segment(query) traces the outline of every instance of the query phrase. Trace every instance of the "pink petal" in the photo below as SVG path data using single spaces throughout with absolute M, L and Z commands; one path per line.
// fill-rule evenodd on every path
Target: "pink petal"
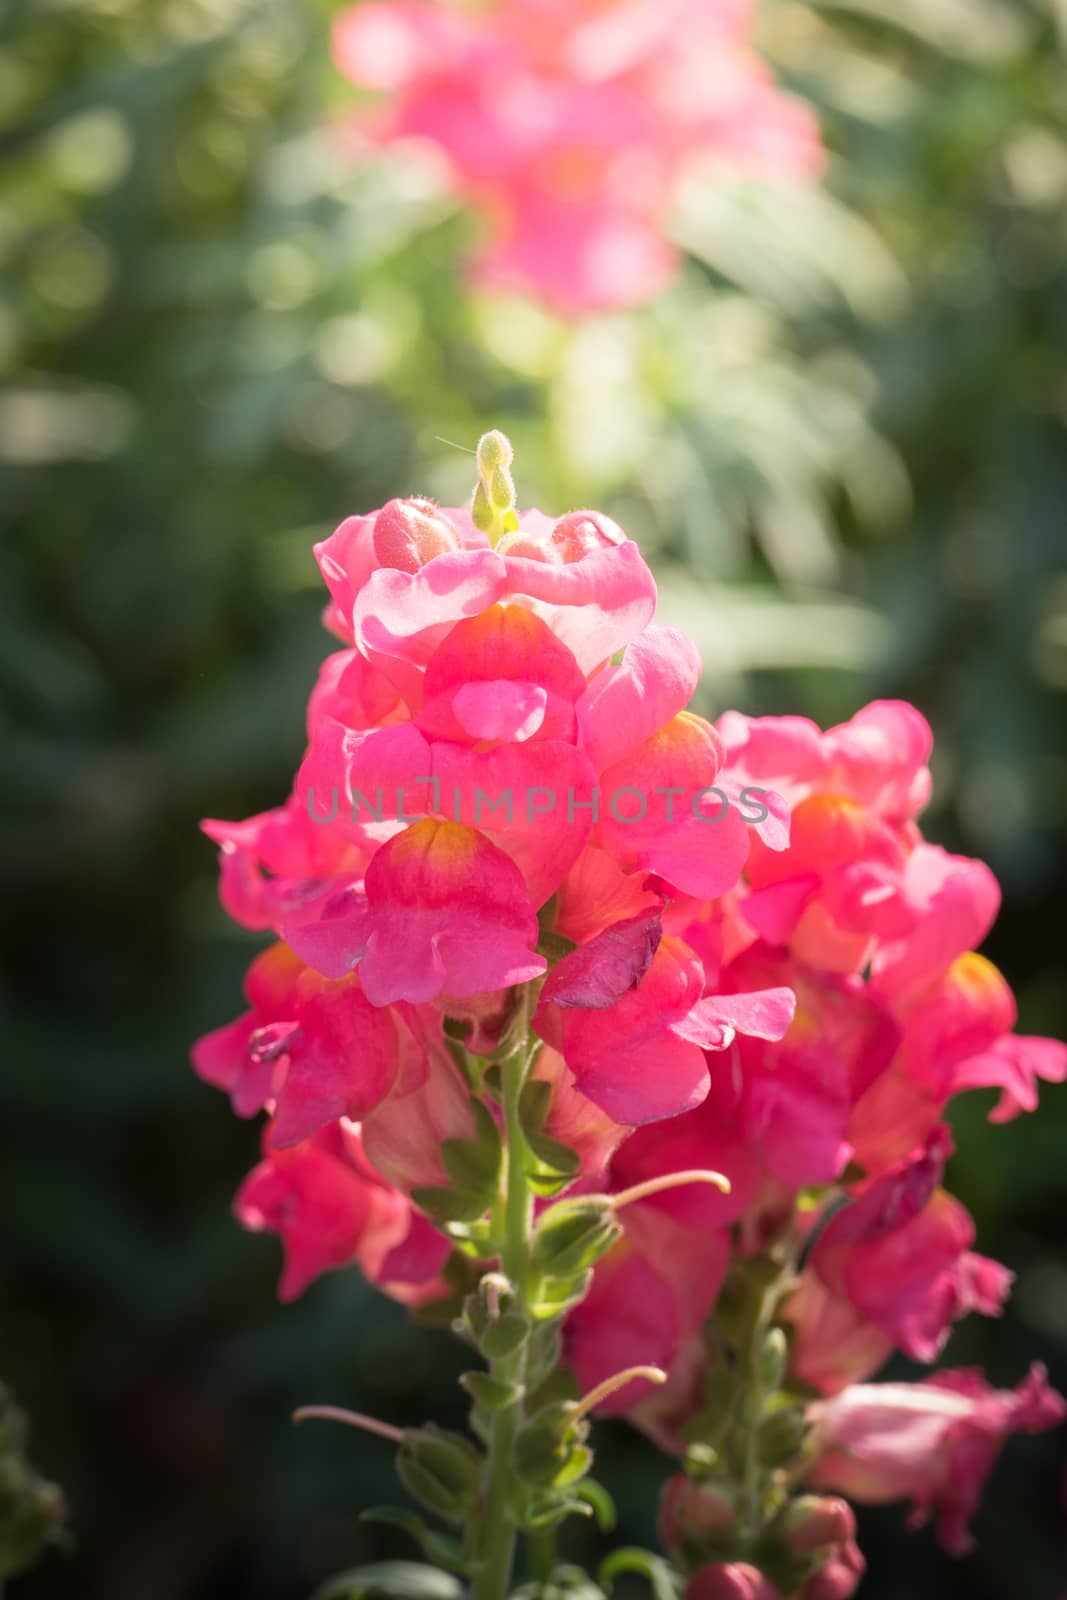
M 552 970 L 541 991 L 542 1000 L 563 1007 L 581 1007 L 599 1009 L 611 1006 L 626 992 L 638 984 L 652 962 L 662 934 L 662 922 L 657 912 L 613 924 L 596 937 L 567 956 Z

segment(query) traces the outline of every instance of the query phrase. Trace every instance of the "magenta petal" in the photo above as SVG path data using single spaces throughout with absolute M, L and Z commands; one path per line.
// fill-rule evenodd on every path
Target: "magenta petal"
M 709 1078 L 703 1051 L 665 1031 L 660 1037 L 575 1072 L 578 1088 L 591 1100 L 617 1122 L 635 1126 L 678 1115 L 699 1105 L 708 1096 Z
M 595 550 L 576 561 L 559 564 L 506 556 L 507 574 L 505 592 L 510 596 L 529 598 L 535 611 L 573 654 L 583 672 L 590 672 L 628 643 L 649 623 L 655 607 L 656 592 L 654 580 L 635 543 L 629 540 L 615 547 Z
M 371 1005 L 354 981 L 333 986 L 324 986 L 301 1006 L 301 1037 L 291 1056 L 288 1073 L 277 1099 L 272 1144 L 277 1147 L 293 1146 L 341 1117 L 359 1118 L 380 1103 L 394 1085 L 399 1059 L 394 1016 Z
M 619 666 L 607 666 L 593 678 L 576 708 L 583 747 L 598 772 L 615 764 L 687 706 L 700 677 L 700 658 L 695 646 L 685 635 L 667 625 L 650 624 L 630 643 Z
M 504 561 L 490 549 L 455 551 L 438 556 L 414 574 L 383 567 L 373 573 L 355 601 L 352 627 L 357 641 L 372 651 L 424 666 L 449 626 L 461 618 L 477 615 L 500 598 L 504 585 Z
M 819 878 L 817 874 L 806 874 L 800 877 L 751 891 L 741 902 L 741 910 L 745 919 L 767 944 L 774 945 L 785 945 L 794 932 L 804 911 L 819 889 Z
M 533 736 L 543 725 L 548 696 L 546 690 L 538 684 L 509 680 L 464 683 L 455 693 L 452 703 L 453 712 L 464 731 L 477 740 L 504 740 L 523 742 Z
M 637 985 L 650 965 L 662 935 L 661 915 L 657 912 L 628 919 L 610 926 L 588 943 L 567 956 L 553 969 L 542 990 L 542 999 L 564 1007 L 606 1008 L 614 1004 L 623 994 Z
M 796 1007 L 796 996 L 790 988 L 777 987 L 746 994 L 717 995 L 701 999 L 684 1019 L 672 1025 L 671 1032 L 706 1049 L 718 1050 L 728 1047 L 738 1033 L 770 1041 L 781 1040 L 792 1022 Z
M 371 930 L 361 968 L 363 990 L 374 1005 L 383 1006 L 403 998 L 418 1003 L 446 992 L 460 997 L 512 986 L 543 974 L 547 962 L 533 950 L 538 938 L 538 924 L 521 874 L 512 859 L 472 827 L 428 819 L 405 830 L 381 848 L 368 869 L 366 881 Z
M 352 887 L 338 891 L 332 888 L 324 893 L 317 908 L 317 916 L 307 916 L 308 908 L 304 908 L 299 919 L 280 928 L 282 937 L 301 960 L 329 979 L 341 979 L 357 965 L 365 952 L 370 931 L 366 899 L 360 890 Z

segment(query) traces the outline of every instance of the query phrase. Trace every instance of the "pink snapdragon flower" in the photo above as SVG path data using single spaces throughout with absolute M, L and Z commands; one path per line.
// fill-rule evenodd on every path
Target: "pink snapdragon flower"
M 267 1143 L 263 1160 L 247 1177 L 235 1199 L 235 1214 L 249 1230 L 278 1232 L 284 1244 L 285 1265 L 278 1292 L 281 1300 L 293 1300 L 322 1272 L 357 1264 L 368 1278 L 393 1297 L 413 1304 L 433 1291 L 451 1246 L 401 1194 L 376 1174 L 364 1155 L 358 1127 L 339 1121 L 302 1144 L 281 1151 Z
M 749 45 L 751 6 L 744 0 L 615 0 L 564 5 L 552 0 L 500 0 L 479 12 L 457 11 L 426 0 L 385 0 L 346 10 L 334 29 L 334 54 L 339 68 L 355 83 L 389 97 L 354 121 L 377 144 L 422 141 L 443 157 L 453 188 L 483 212 L 490 238 L 474 264 L 475 279 L 484 285 L 532 291 L 566 314 L 626 305 L 654 294 L 673 275 L 678 262 L 662 231 L 680 180 L 698 158 L 710 155 L 739 170 L 777 177 L 810 177 L 822 166 L 815 120 L 804 106 L 778 91 Z
M 621 1214 L 624 1235 L 597 1267 L 591 1292 L 571 1314 L 565 1328 L 564 1357 L 584 1391 L 630 1366 L 652 1365 L 667 1369 L 677 1366 L 678 1353 L 693 1345 L 716 1297 L 729 1260 L 730 1246 L 727 1230 L 695 1226 L 643 1201 L 627 1207 Z M 654 1392 L 648 1382 L 639 1378 L 616 1390 L 600 1407 L 601 1414 L 625 1415 Z M 666 1394 L 660 1388 L 653 1393 L 657 1418 L 678 1396 L 675 1391 L 686 1384 L 683 1376 Z
M 536 1022 L 545 1047 L 532 1073 L 547 1089 L 542 1132 L 577 1152 L 583 1176 L 602 1172 L 633 1126 L 673 1115 L 709 1092 L 708 1060 L 743 1034 L 773 1041 L 789 1026 L 794 1004 L 788 973 L 745 985 L 725 979 L 715 950 L 705 959 L 677 933 L 663 934 L 664 916 L 699 930 L 713 914 L 712 894 L 732 892 L 757 837 L 763 854 L 786 848 L 790 821 L 782 799 L 758 784 L 744 790 L 724 773 L 725 750 L 715 729 L 686 709 L 700 673 L 692 643 L 653 620 L 655 583 L 634 542 L 603 512 L 523 513 L 494 544 L 466 511 L 410 498 L 346 520 L 315 552 L 331 597 L 325 621 L 345 646 L 325 660 L 309 701 L 307 749 L 286 802 L 245 822 L 204 825 L 220 848 L 222 904 L 238 922 L 281 939 L 251 964 L 246 1015 L 204 1037 L 193 1053 L 200 1076 L 229 1092 L 239 1115 L 270 1114 L 272 1153 L 256 1184 L 266 1193 L 323 1168 L 318 1136 L 357 1123 L 377 1177 L 400 1195 L 445 1184 L 440 1145 L 473 1136 L 469 1097 L 446 1050 L 445 1024 L 477 1053 L 492 1053 L 510 1023 L 517 991 L 546 977 Z M 576 947 L 560 960 L 559 940 Z
M 1007 1435 L 1016 1432 L 1038 1433 L 1061 1423 L 1067 1415 L 1067 1402 L 1047 1385 L 1045 1369 L 1036 1364 L 1014 1391 L 995 1390 L 976 1369 L 941 1372 L 919 1384 L 893 1383 L 854 1386 L 813 1408 L 820 1454 L 809 1477 L 812 1483 L 840 1490 L 859 1502 L 877 1504 L 904 1498 L 912 1499 L 911 1525 L 919 1525 L 934 1515 L 940 1540 L 950 1554 L 964 1555 L 974 1546 L 968 1524 L 977 1507 L 986 1480 Z
M 1011 1274 L 994 1262 L 971 1251 L 975 1236 L 974 1223 L 965 1208 L 939 1185 L 951 1143 L 946 1129 L 937 1129 L 925 1147 L 872 1184 L 862 1187 L 851 1203 L 834 1215 L 816 1239 L 810 1265 L 830 1292 L 850 1302 L 866 1321 L 886 1334 L 900 1350 L 919 1361 L 932 1361 L 941 1349 L 955 1320 L 971 1311 L 998 1316 L 1010 1288 Z
M 826 734 L 805 719 L 722 717 L 716 727 L 726 753 L 721 781 L 781 795 L 792 808 L 789 843 L 772 852 L 766 828 L 754 828 L 738 886 L 717 898 L 699 898 L 659 876 L 647 875 L 639 898 L 611 859 L 591 847 L 577 870 L 615 905 L 620 920 L 560 964 L 544 987 L 538 1027 L 556 1043 L 568 1038 L 579 1085 L 619 1118 L 639 1125 L 613 1155 L 608 1180 L 615 1189 L 695 1169 L 722 1171 L 733 1185 L 729 1197 L 700 1186 L 671 1188 L 642 1204 L 690 1225 L 734 1229 L 733 1257 L 740 1263 L 788 1230 L 807 1245 L 804 1265 L 782 1314 L 792 1331 L 790 1371 L 826 1395 L 872 1375 L 895 1348 L 921 1361 L 934 1360 L 955 1321 L 970 1312 L 999 1315 L 1012 1275 L 974 1250 L 973 1219 L 942 1185 L 951 1143 L 941 1118 L 951 1096 L 976 1087 L 998 1086 L 997 1121 L 1036 1104 L 1036 1081 L 1063 1078 L 1067 1054 L 1057 1042 L 1014 1036 L 1015 1003 L 1001 975 L 971 948 L 988 932 L 1000 894 L 987 867 L 923 843 L 916 819 L 929 794 L 930 729 L 913 707 L 880 701 Z M 678 1449 L 687 1412 L 702 1406 L 700 1376 L 710 1361 L 665 1308 L 662 1323 L 618 1308 L 634 1359 L 659 1362 L 670 1374 L 668 1385 L 632 1404 L 632 1418 L 669 1448 Z M 665 984 L 684 953 L 721 1009 L 731 996 L 794 994 L 795 1015 L 774 1031 L 738 1026 L 729 1042 L 697 1038 L 674 1020 L 682 989 Z M 677 1096 L 670 1120 L 649 1122 L 626 1104 L 627 1083 L 651 1077 L 653 1055 L 659 1092 Z M 617 736 L 628 702 L 619 701 L 620 717 L 605 722 L 605 739 Z M 646 935 L 652 925 L 663 929 L 652 956 Z M 581 933 L 586 926 L 577 907 L 563 906 Z M 704 1057 L 701 1070 L 685 1051 L 695 1043 Z M 600 1057 L 611 1062 L 602 1096 Z M 682 1098 L 691 1083 L 702 1103 Z

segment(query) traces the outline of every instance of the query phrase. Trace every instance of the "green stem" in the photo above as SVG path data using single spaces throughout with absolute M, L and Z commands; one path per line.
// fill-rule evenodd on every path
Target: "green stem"
M 488 1449 L 488 1482 L 477 1552 L 478 1567 L 473 1588 L 473 1600 L 506 1600 L 510 1588 L 518 1532 L 512 1513 L 512 1451 L 524 1409 L 521 1401 L 495 1414 Z M 519 1112 L 520 1096 L 530 1056 L 526 1040 L 503 1065 L 503 1081 L 507 1162 L 503 1239 L 501 1243 L 501 1267 L 515 1290 L 514 1310 L 521 1315 L 526 1311 L 532 1219 L 532 1199 L 524 1164 L 525 1145 Z M 525 1350 L 491 1362 L 492 1374 L 509 1383 L 522 1383 L 525 1369 Z
M 556 1530 L 552 1526 L 531 1531 L 526 1538 L 530 1564 L 530 1577 L 539 1582 L 548 1582 L 557 1563 Z

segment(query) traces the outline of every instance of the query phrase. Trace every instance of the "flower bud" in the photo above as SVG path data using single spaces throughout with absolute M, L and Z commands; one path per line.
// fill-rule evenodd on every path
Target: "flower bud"
M 493 429 L 482 435 L 477 448 L 477 460 L 479 475 L 487 479 L 496 469 L 509 467 L 513 460 L 513 448 L 509 439 L 501 431 Z
M 854 1541 L 851 1540 L 840 1547 L 828 1563 L 807 1583 L 802 1592 L 802 1600 L 849 1600 L 856 1590 L 864 1573 L 866 1565 L 863 1555 Z
M 736 1507 L 719 1487 L 700 1483 L 681 1474 L 667 1480 L 661 1499 L 659 1525 L 663 1542 L 669 1550 L 680 1550 L 684 1544 L 691 1542 L 698 1545 L 708 1540 L 720 1539 L 732 1532 L 737 1526 Z
M 794 1407 L 784 1407 L 770 1413 L 759 1427 L 759 1451 L 761 1460 L 766 1466 L 774 1467 L 787 1465 L 802 1452 L 809 1430 L 804 1411 Z
M 776 1327 L 770 1329 L 764 1338 L 758 1360 L 758 1374 L 760 1386 L 765 1393 L 771 1393 L 780 1388 L 784 1376 L 787 1357 L 787 1343 L 785 1334 L 781 1328 Z
M 496 516 L 485 483 L 480 480 L 474 491 L 471 510 L 471 515 L 474 525 L 481 531 L 487 533 L 495 526 Z
M 557 521 L 551 535 L 551 544 L 555 547 L 564 563 L 574 562 L 595 551 L 624 543 L 626 537 L 621 528 L 610 518 L 599 512 L 575 511 L 565 515 Z
M 786 1507 L 777 1523 L 777 1528 L 788 1550 L 794 1555 L 805 1555 L 824 1548 L 842 1545 L 855 1538 L 856 1526 L 853 1511 L 846 1501 L 836 1496 L 803 1495 L 795 1499 Z
M 690 1578 L 684 1593 L 684 1600 L 781 1600 L 778 1591 L 757 1569 L 745 1563 L 712 1563 L 701 1568 Z
M 505 467 L 496 467 L 489 477 L 487 487 L 492 504 L 497 511 L 508 511 L 514 506 L 516 497 L 515 485 L 510 471 Z
M 374 524 L 373 537 L 374 551 L 380 566 L 414 573 L 438 555 L 460 549 L 460 544 L 455 528 L 432 501 L 423 498 L 391 499 L 378 513 Z
M 541 1217 L 534 1234 L 531 1255 L 535 1268 L 547 1277 L 570 1278 L 593 1266 L 611 1247 L 622 1234 L 621 1225 L 617 1222 L 609 1202 L 602 1198 L 592 1197 L 556 1204 Z
M 398 1475 L 411 1494 L 429 1509 L 448 1519 L 460 1521 L 468 1514 L 478 1495 L 481 1471 L 481 1459 L 476 1449 L 463 1436 L 441 1430 L 429 1423 L 424 1428 L 406 1431 L 397 1458 Z

